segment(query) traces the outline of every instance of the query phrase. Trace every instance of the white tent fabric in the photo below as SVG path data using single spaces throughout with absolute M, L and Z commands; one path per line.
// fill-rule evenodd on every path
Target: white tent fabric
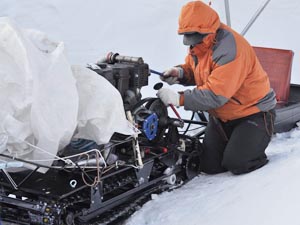
M 78 95 L 76 87 L 76 82 L 64 53 L 64 47 L 63 43 L 56 43 L 49 41 L 43 33 L 27 30 L 21 30 L 13 22 L 6 18 L 0 18 L 0 90 L 1 94 L 0 101 L 1 106 L 0 113 L 0 133 L 4 134 L 8 136 L 7 149 L 10 154 L 17 157 L 34 160 L 40 160 L 55 155 L 58 149 L 68 143 L 71 138 L 76 127 L 78 103 Z M 42 149 L 46 150 L 49 154 L 39 151 L 35 151 L 26 144 L 25 141 L 33 144 Z
M 121 96 L 117 89 L 114 88 L 111 83 L 101 76 L 89 69 L 75 64 L 72 68 L 73 74 L 77 82 L 77 87 L 79 95 L 79 101 L 78 124 L 75 136 L 75 138 L 81 138 L 96 141 L 98 144 L 103 143 L 107 143 L 115 131 L 116 132 L 130 135 L 134 135 L 134 128 L 130 122 L 126 119 Z
M 30 30 L 23 30 L 7 18 L 0 18 L 0 122 L 0 153 L 3 153 L 29 160 L 35 160 L 54 159 L 57 151 L 68 144 L 77 130 L 77 137 L 92 139 L 99 144 L 108 142 L 111 136 L 115 132 L 131 135 L 133 131 L 126 120 L 121 97 L 116 89 L 103 78 L 89 70 L 78 66 L 73 67 L 74 75 L 65 54 L 64 44 L 61 42 L 57 43 L 50 40 L 41 32 Z M 41 164 L 49 165 L 53 162 L 49 160 Z M 28 143 L 37 147 L 33 148 Z

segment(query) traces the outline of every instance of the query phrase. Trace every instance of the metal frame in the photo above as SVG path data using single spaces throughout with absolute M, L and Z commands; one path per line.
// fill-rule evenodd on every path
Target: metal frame
M 258 8 L 258 9 L 252 17 L 248 23 L 242 31 L 241 34 L 243 37 L 251 27 L 256 20 L 260 15 L 262 12 L 266 7 L 271 0 L 266 0 L 262 5 L 262 6 Z M 229 4 L 229 0 L 224 0 L 225 9 L 226 17 L 226 21 L 228 26 L 231 26 L 230 11 Z
M 24 212 L 28 211 L 30 215 L 29 221 L 39 221 L 38 224 L 57 224 L 56 222 L 61 219 L 62 210 L 64 210 L 77 201 L 76 197 L 81 196 L 84 201 L 90 206 L 73 214 L 71 211 L 63 215 L 72 219 L 76 217 L 76 222 L 83 224 L 88 224 L 100 214 L 105 217 L 109 216 L 113 219 L 120 214 L 113 215 L 105 215 L 105 213 L 120 206 L 126 202 L 139 201 L 152 193 L 167 190 L 172 187 L 180 186 L 194 176 L 188 176 L 189 164 L 189 160 L 194 160 L 193 151 L 181 151 L 175 148 L 174 142 L 169 142 L 169 136 L 174 138 L 173 130 L 170 128 L 165 138 L 168 144 L 167 152 L 155 144 L 153 146 L 144 161 L 144 167 L 139 169 L 120 165 L 120 167 L 112 170 L 101 177 L 101 182 L 95 186 L 89 187 L 82 182 L 78 182 L 78 185 L 72 189 L 68 185 L 69 180 L 80 180 L 80 171 L 83 169 L 78 165 L 72 170 L 66 170 L 66 175 L 58 176 L 60 171 L 65 169 L 63 165 L 60 169 L 53 167 L 49 167 L 15 158 L 15 160 L 30 164 L 36 167 L 34 170 L 24 173 L 18 174 L 12 174 L 6 173 L 5 169 L 0 170 L 0 188 L 0 204 L 6 209 L 19 214 L 17 219 L 22 218 Z M 111 192 L 104 193 L 105 184 L 111 185 L 109 181 L 112 177 L 124 175 L 127 174 L 136 180 L 131 183 L 126 184 L 115 193 Z M 205 127 L 208 123 L 202 112 L 197 112 L 200 121 L 185 120 L 186 125 L 193 124 Z M 183 176 L 183 183 L 176 184 L 168 183 L 167 180 L 172 174 Z M 155 174 L 152 178 L 150 175 L 157 167 L 160 171 L 160 166 L 174 169 L 169 173 Z M 47 186 L 50 183 L 33 184 L 32 180 L 47 180 L 49 176 L 51 185 Z M 38 171 L 42 166 L 50 169 L 45 175 L 41 175 Z M 13 220 L 12 213 L 3 218 L 7 221 Z M 184 166 L 176 163 L 178 159 L 174 156 L 180 157 L 183 161 Z M 205 133 L 201 132 L 194 136 L 189 136 L 194 140 Z M 95 176 L 96 171 L 90 171 L 86 176 Z M 60 187 L 58 191 L 54 191 L 53 186 L 57 185 Z M 15 194 L 16 198 L 7 196 L 8 193 Z M 3 157 L 11 158 L 12 157 L 0 154 Z M 30 224 L 24 220 L 21 224 Z M 180 136 L 176 128 L 174 132 Z M 29 198 L 23 201 L 21 197 Z M 76 195 L 76 193 L 83 193 L 83 195 Z M 125 213 L 126 209 L 119 212 Z M 150 148 L 146 144 L 145 148 Z
M 241 35 L 243 35 L 244 36 L 256 20 L 260 15 L 267 5 L 271 0 L 267 0 L 255 13 L 250 20 L 246 26 L 241 33 Z

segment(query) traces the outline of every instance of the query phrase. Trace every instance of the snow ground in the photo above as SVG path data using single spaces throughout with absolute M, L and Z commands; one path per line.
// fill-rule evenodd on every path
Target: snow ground
M 230 172 L 216 175 L 200 175 L 184 186 L 171 192 L 162 194 L 158 196 L 154 196 L 153 200 L 147 203 L 129 219 L 126 225 L 155 225 L 159 224 L 170 225 L 245 225 L 277 225 L 286 224 L 293 225 L 300 224 L 298 216 L 300 197 L 299 190 L 300 184 L 299 179 L 297 179 L 300 167 L 300 129 L 296 129 L 290 132 L 276 135 L 267 150 L 270 161 L 266 166 L 249 174 L 234 176 Z
M 46 32 L 51 38 L 65 42 L 68 52 L 69 61 L 73 64 L 84 64 L 94 62 L 110 51 L 133 56 L 142 56 L 147 63 L 154 69 L 161 71 L 168 67 L 182 62 L 186 53 L 186 47 L 182 46 L 182 38 L 176 34 L 177 28 L 177 19 L 181 7 L 187 0 L 173 0 L 171 4 L 168 0 L 141 1 L 137 0 L 118 1 L 92 0 L 85 1 L 75 0 L 0 0 L 0 16 L 7 16 L 13 19 L 21 26 Z M 249 225 L 279 225 L 283 224 L 296 225 L 300 224 L 298 215 L 300 195 L 300 182 L 297 178 L 300 170 L 300 130 L 296 129 L 288 133 L 276 135 L 267 150 L 270 161 L 265 167 L 246 175 L 234 176 L 229 173 L 225 173 L 213 176 L 201 175 L 181 188 L 169 193 L 163 193 L 147 203 L 127 221 L 127 225 L 146 225 L 154 224 L 175 225 L 179 224 L 190 225 Z M 246 37 L 252 45 L 277 48 L 292 49 L 295 53 L 292 79 L 292 83 L 300 83 L 299 66 L 300 32 L 296 30 L 300 20 L 300 0 L 272 0 L 267 7 L 246 35 Z M 251 17 L 264 1 L 260 0 L 245 1 L 229 0 L 231 11 L 232 27 L 241 32 Z M 223 1 L 215 0 L 211 5 L 221 14 L 221 19 L 225 21 Z M 151 85 L 159 80 L 153 75 L 150 79 L 150 87 L 144 88 L 143 93 L 144 97 L 154 95 Z

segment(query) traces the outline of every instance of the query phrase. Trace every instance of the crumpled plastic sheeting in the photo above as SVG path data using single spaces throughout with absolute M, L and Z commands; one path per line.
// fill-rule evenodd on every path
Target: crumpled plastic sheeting
M 41 164 L 49 166 L 59 150 L 68 144 L 73 136 L 77 126 L 77 137 L 93 139 L 99 143 L 107 143 L 114 131 L 130 135 L 134 132 L 128 125 L 124 113 L 122 100 L 113 86 L 107 84 L 108 82 L 96 74 L 83 68 L 74 67 L 74 76 L 70 65 L 65 56 L 64 44 L 53 42 L 47 38 L 45 34 L 32 30 L 21 30 L 11 21 L 7 18 L 0 18 L 0 122 L 0 152 L 6 154 L 28 160 L 36 160 Z M 29 143 L 39 148 L 29 147 Z
M 39 32 L 30 30 L 21 30 L 11 21 L 7 18 L 0 18 L 0 106 L 0 134 L 8 136 L 7 147 L 8 154 L 18 157 L 31 160 L 53 159 L 56 154 L 58 149 L 68 144 L 76 127 L 78 106 L 78 95 L 76 85 L 76 81 L 73 76 L 70 66 L 65 56 L 63 43 L 56 43 L 49 41 L 45 35 Z M 31 148 L 26 142 L 28 142 L 46 151 L 46 152 Z M 42 164 L 50 164 L 53 162 L 49 161 Z
M 92 140 L 100 144 L 109 142 L 110 139 L 114 132 L 130 135 L 134 135 L 134 129 L 133 127 L 126 118 L 120 93 L 111 83 L 104 78 L 93 71 L 84 67 L 77 65 L 72 66 L 73 74 L 77 82 L 77 87 L 79 95 L 79 101 L 78 124 L 77 131 L 74 137 Z

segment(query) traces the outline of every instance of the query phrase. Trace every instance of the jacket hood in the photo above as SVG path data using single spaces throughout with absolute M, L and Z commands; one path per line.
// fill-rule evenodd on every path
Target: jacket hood
M 217 30 L 220 26 L 220 20 L 218 15 L 216 11 L 215 11 L 210 7 L 201 1 L 193 1 L 188 3 L 182 7 L 179 19 L 179 23 L 178 34 L 190 33 L 194 32 L 205 33 L 216 33 Z

